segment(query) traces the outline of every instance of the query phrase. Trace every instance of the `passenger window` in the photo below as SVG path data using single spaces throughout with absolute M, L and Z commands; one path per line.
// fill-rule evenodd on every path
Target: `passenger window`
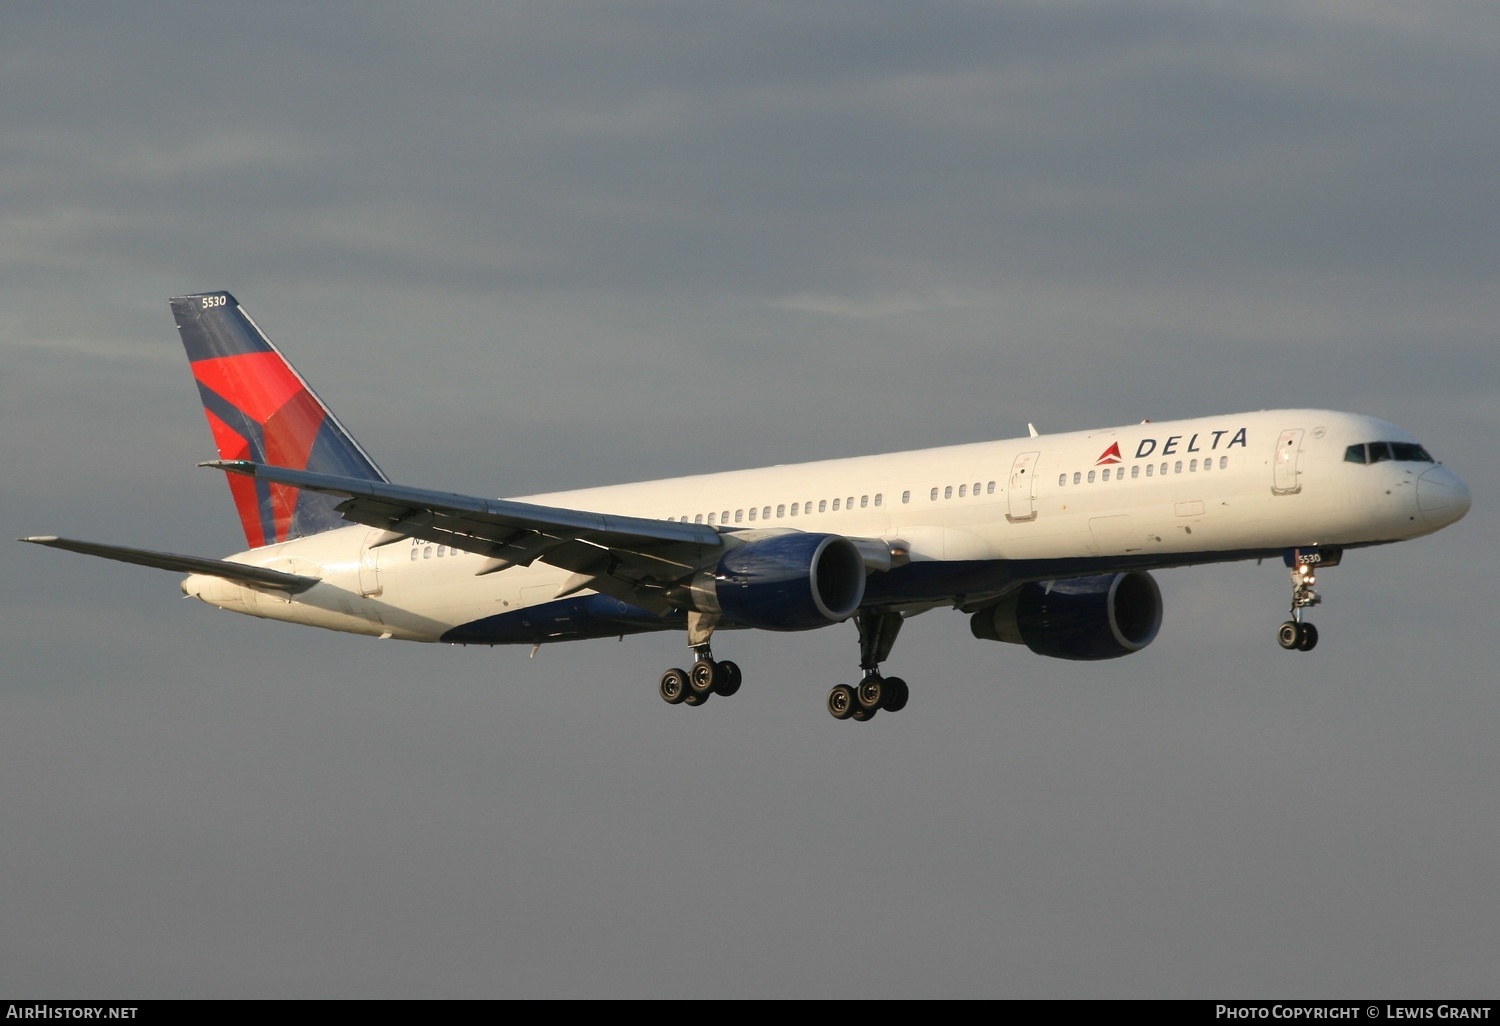
M 953 496 L 953 487 L 950 485 L 944 487 L 944 499 L 951 499 Z
M 1155 465 L 1146 465 L 1146 475 L 1148 478 L 1153 476 L 1154 469 Z
M 1198 463 L 1197 458 L 1190 460 L 1189 467 L 1189 472 L 1191 473 L 1196 472 Z
M 977 497 L 980 493 L 981 483 L 976 481 L 973 486 L 972 494 Z
M 411 561 L 417 561 L 419 552 L 417 548 L 414 547 L 411 551 L 410 557 Z
M 776 517 L 779 519 L 784 517 L 786 509 L 785 504 L 778 504 L 776 511 Z
M 792 503 L 790 510 L 790 516 L 798 516 L 799 505 L 798 503 Z
M 707 523 L 710 525 L 714 525 L 716 522 L 716 514 L 710 513 L 708 516 Z
M 754 522 L 757 518 L 757 508 L 750 508 L 748 512 L 748 517 L 749 521 Z
M 1074 485 L 1080 484 L 1082 477 L 1081 472 L 1074 472 L 1072 480 Z
M 1221 470 L 1227 468 L 1228 459 L 1227 455 L 1221 455 L 1219 463 L 1219 467 Z
M 1179 460 L 1175 461 L 1174 468 L 1174 473 L 1180 474 L 1183 469 L 1183 462 Z
M 881 507 L 883 503 L 883 493 L 877 493 L 874 498 L 874 505 L 877 507 Z
M 930 494 L 930 498 L 933 502 L 937 500 L 939 491 L 938 487 L 932 487 Z
M 1101 480 L 1105 482 L 1109 481 L 1111 478 L 1111 468 L 1105 468 L 1101 474 Z
M 1096 476 L 1096 472 L 1093 470 L 1089 470 L 1087 477 L 1087 483 L 1095 483 Z
M 433 550 L 432 546 L 428 546 L 424 547 L 423 554 L 423 558 L 428 559 L 432 558 Z
M 988 494 L 993 494 L 995 490 L 996 482 L 992 480 L 988 482 L 986 492 Z
M 728 524 L 730 520 L 730 513 L 728 510 L 724 510 L 721 515 L 720 520 L 720 524 Z
M 762 519 L 770 519 L 771 515 L 771 508 L 769 505 L 762 508 Z
M 854 498 L 852 495 L 847 498 L 845 505 L 845 510 L 852 510 L 854 507 Z
M 1203 461 L 1203 470 L 1208 471 L 1212 469 L 1213 463 L 1212 458 L 1205 458 Z
M 1168 473 L 1168 463 L 1164 462 L 1160 466 L 1159 473 L 1164 476 Z
M 743 522 L 744 510 L 742 509 L 736 509 L 734 517 L 734 522 L 737 524 Z
M 902 504 L 908 504 L 910 500 L 911 494 L 910 490 L 904 490 L 902 496 Z
M 1066 485 L 1066 474 L 1064 473 L 1059 475 L 1059 480 L 1058 484 L 1061 487 Z
M 834 498 L 832 505 L 832 511 L 839 511 L 840 507 L 840 501 L 838 498 Z
M 704 519 L 702 514 L 698 514 L 694 516 L 694 524 L 702 524 Z
M 860 498 L 860 508 L 866 508 L 868 504 L 868 496 L 863 494 Z
M 821 513 L 825 512 L 827 508 L 827 499 L 818 501 L 818 512 Z
M 1140 465 L 1134 465 L 1131 469 L 1131 478 L 1138 478 L 1140 474 Z
M 967 484 L 963 484 L 959 486 L 958 497 L 965 497 L 967 490 Z

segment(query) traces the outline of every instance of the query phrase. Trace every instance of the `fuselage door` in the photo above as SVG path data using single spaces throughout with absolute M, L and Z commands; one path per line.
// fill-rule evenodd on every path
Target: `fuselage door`
M 360 596 L 367 597 L 380 595 L 383 589 L 380 580 L 378 563 L 382 549 L 373 545 L 387 535 L 385 531 L 373 530 L 367 536 L 361 548 L 358 576 Z
M 1300 491 L 1299 473 L 1304 429 L 1297 428 L 1284 430 L 1278 439 L 1273 471 L 1273 494 L 1293 494 Z
M 1013 464 L 1007 492 L 1008 511 L 1007 520 L 1013 523 L 1033 520 L 1036 516 L 1035 503 L 1035 483 L 1036 467 L 1039 456 L 1039 452 L 1027 452 L 1017 456 Z

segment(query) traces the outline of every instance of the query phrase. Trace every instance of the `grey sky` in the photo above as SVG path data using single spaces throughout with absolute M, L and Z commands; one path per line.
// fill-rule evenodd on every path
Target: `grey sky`
M 0 40 L 0 511 L 10 537 L 46 532 L 216 556 L 242 542 L 222 480 L 193 464 L 213 453 L 165 300 L 186 291 L 230 288 L 395 480 L 474 493 L 505 494 L 1016 435 L 1264 407 L 1311 405 L 1370 412 L 1410 428 L 1475 491 L 1470 517 L 1434 538 L 1354 554 L 1324 578 L 1320 649 L 1300 658 L 1275 647 L 1287 594 L 1281 567 L 1236 565 L 1161 572 L 1168 619 L 1151 649 L 1099 666 L 1062 663 L 972 639 L 963 616 L 938 610 L 909 622 L 888 666 L 914 686 L 909 709 L 866 725 L 834 723 L 820 708 L 826 689 L 858 673 L 854 627 L 787 636 L 734 633 L 715 647 L 747 671 L 741 695 L 694 711 L 661 704 L 653 681 L 686 653 L 678 635 L 495 651 L 407 645 L 264 624 L 180 601 L 172 575 L 18 545 L 0 548 L 1 990 L 13 996 L 1484 996 L 1500 963 L 1500 699 L 1496 698 L 1495 563 L 1500 297 L 1500 12 L 1492 3 L 698 4 L 176 4 L 15 6 Z

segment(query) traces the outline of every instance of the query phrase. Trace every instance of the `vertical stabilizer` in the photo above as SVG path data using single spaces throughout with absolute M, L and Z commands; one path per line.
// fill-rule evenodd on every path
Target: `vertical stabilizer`
M 222 291 L 178 297 L 170 302 L 220 457 L 366 480 L 388 480 L 322 401 L 245 312 L 232 295 Z M 254 548 L 347 525 L 336 509 L 337 498 L 252 478 L 229 474 L 227 478 L 248 544 Z

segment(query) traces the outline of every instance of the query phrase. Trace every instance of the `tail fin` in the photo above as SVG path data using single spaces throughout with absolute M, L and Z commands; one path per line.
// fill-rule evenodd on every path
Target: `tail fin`
M 229 293 L 220 291 L 174 298 L 170 302 L 221 460 L 239 460 L 375 481 L 388 480 L 343 426 Z M 340 499 L 250 477 L 226 476 L 250 548 L 323 532 L 347 524 L 335 508 Z

